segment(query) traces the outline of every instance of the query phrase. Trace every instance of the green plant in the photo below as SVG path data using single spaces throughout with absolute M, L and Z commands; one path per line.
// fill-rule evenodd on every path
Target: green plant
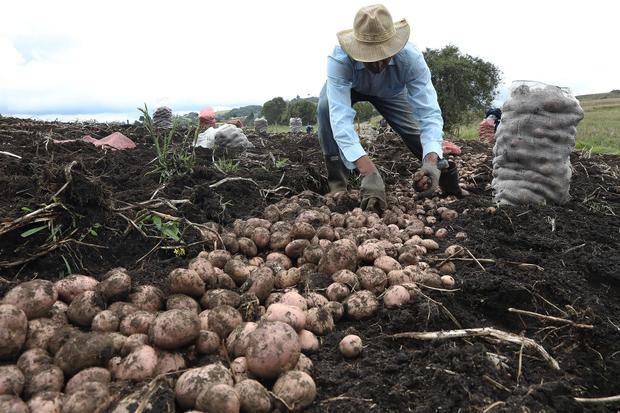
M 287 158 L 280 158 L 276 160 L 275 160 L 274 164 L 277 169 L 281 169 L 288 165 L 289 163 L 289 159 Z
M 177 242 L 181 240 L 181 234 L 179 225 L 179 221 L 163 221 L 161 217 L 157 215 L 151 215 L 147 218 L 152 224 L 158 232 L 161 237 Z
M 194 148 L 199 132 L 199 127 L 196 120 L 195 126 L 188 131 L 184 136 L 180 145 L 173 145 L 173 140 L 179 121 L 178 117 L 174 117 L 172 126 L 168 132 L 162 135 L 159 129 L 155 126 L 149 112 L 146 103 L 144 109 L 138 108 L 142 113 L 143 123 L 155 146 L 157 158 L 156 167 L 149 173 L 159 173 L 161 182 L 167 181 L 172 177 L 176 175 L 183 176 L 192 172 L 195 162 L 195 155 Z M 189 140 L 191 135 L 194 135 L 190 144 Z
M 237 171 L 239 167 L 239 161 L 237 161 L 223 157 L 216 160 L 215 163 L 216 168 L 225 174 L 232 173 Z

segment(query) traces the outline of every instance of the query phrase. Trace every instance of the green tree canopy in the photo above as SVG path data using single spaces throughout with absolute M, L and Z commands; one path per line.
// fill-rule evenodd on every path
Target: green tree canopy
M 424 52 L 424 56 L 431 71 L 433 83 L 438 95 L 438 102 L 443 114 L 445 131 L 452 131 L 459 126 L 468 121 L 468 117 L 471 113 L 483 111 L 490 106 L 497 92 L 497 88 L 501 79 L 500 70 L 493 64 L 476 57 L 461 53 L 456 46 L 450 45 L 440 49 L 428 49 Z
M 276 97 L 264 103 L 262 107 L 262 114 L 267 120 L 270 124 L 281 123 L 286 112 L 287 108 L 287 104 L 282 97 Z
M 291 101 L 288 106 L 288 111 L 289 117 L 298 117 L 302 119 L 303 124 L 316 124 L 316 113 L 317 105 L 311 101 L 297 98 Z

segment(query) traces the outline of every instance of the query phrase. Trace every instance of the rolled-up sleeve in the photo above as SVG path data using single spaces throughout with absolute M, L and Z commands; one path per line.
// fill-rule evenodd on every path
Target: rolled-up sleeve
M 352 72 L 353 68 L 345 63 L 337 60 L 330 56 L 328 59 L 326 90 L 329 106 L 330 121 L 334 138 L 349 168 L 353 167 L 352 163 L 367 154 L 361 144 L 358 136 L 353 127 L 356 113 L 351 104 Z
M 431 73 L 426 63 L 422 54 L 419 54 L 412 63 L 406 85 L 409 99 L 415 116 L 420 125 L 421 133 L 421 142 L 423 149 L 423 157 L 432 152 L 438 153 L 439 158 L 443 156 L 442 144 L 443 138 L 443 118 L 437 100 L 437 94 L 431 80 Z

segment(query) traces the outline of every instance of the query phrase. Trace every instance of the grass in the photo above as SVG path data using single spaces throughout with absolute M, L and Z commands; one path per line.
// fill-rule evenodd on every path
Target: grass
M 620 92 L 614 90 L 614 92 L 591 95 L 578 96 L 578 98 L 584 111 L 584 117 L 577 127 L 576 144 L 576 149 L 590 151 L 594 153 L 620 155 Z M 461 127 L 455 136 L 462 139 L 478 139 L 478 129 L 481 118 Z

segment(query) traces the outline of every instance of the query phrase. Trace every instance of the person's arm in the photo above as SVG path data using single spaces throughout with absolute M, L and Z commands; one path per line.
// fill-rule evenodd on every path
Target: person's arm
M 326 90 L 329 106 L 330 120 L 334 138 L 346 161 L 352 164 L 361 158 L 367 154 L 361 144 L 358 136 L 354 129 L 354 120 L 356 112 L 351 105 L 352 72 L 353 68 L 350 64 L 340 61 L 331 56 L 328 58 Z
M 423 149 L 423 160 L 430 153 L 436 153 L 440 159 L 443 155 L 442 145 L 443 137 L 443 121 L 440 109 L 437 100 L 437 94 L 431 80 L 431 73 L 426 63 L 422 54 L 412 56 L 413 60 L 408 73 L 406 85 L 409 99 L 415 116 L 421 128 L 421 142 Z

